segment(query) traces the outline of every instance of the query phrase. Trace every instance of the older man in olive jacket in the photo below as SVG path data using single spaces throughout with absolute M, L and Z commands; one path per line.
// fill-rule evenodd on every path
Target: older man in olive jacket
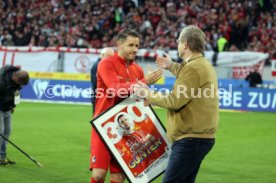
M 191 183 L 195 182 L 196 176 L 199 170 L 201 162 L 212 148 L 215 142 L 215 134 L 217 129 L 218 121 L 219 102 L 217 94 L 218 89 L 216 72 L 210 63 L 204 58 L 203 54 L 205 39 L 205 34 L 197 27 L 192 25 L 184 28 L 181 33 L 178 40 L 178 49 L 179 55 L 184 61 L 180 64 L 172 62 L 170 56 L 162 57 L 158 57 L 156 61 L 157 65 L 164 69 L 168 69 L 177 77 L 172 91 L 166 94 L 158 92 L 150 91 L 147 86 L 142 83 L 134 87 L 134 92 L 139 96 L 146 99 L 144 103 L 153 104 L 168 109 L 167 122 L 167 134 L 172 144 L 172 153 L 163 179 L 163 183 L 177 182 L 182 183 Z

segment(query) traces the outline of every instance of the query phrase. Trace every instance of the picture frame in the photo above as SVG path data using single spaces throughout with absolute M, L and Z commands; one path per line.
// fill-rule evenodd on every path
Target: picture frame
M 167 137 L 165 128 L 151 106 L 144 106 L 144 100 L 139 98 L 134 95 L 133 94 L 116 105 L 101 114 L 91 121 L 92 126 L 97 132 L 124 172 L 129 182 L 137 183 L 146 182 L 151 182 L 164 172 L 167 166 L 169 157 L 171 152 L 171 145 Z

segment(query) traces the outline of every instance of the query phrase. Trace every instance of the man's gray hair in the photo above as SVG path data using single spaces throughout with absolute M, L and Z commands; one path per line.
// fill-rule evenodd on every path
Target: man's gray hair
M 205 39 L 206 37 L 204 32 L 198 27 L 194 25 L 189 25 L 182 29 L 180 36 L 178 41 L 179 41 L 182 43 L 187 42 L 187 45 L 192 52 L 196 52 L 203 53 L 205 46 Z

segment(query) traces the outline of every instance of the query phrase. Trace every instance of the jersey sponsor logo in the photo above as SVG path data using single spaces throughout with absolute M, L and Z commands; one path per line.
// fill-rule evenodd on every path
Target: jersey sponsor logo
M 93 156 L 92 159 L 92 163 L 95 163 L 96 161 L 96 156 Z

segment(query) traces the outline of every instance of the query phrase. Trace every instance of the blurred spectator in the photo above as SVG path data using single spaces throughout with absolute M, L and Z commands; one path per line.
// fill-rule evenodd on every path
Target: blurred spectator
M 227 43 L 227 39 L 222 35 L 220 35 L 217 41 L 218 51 L 220 52 L 224 51 Z
M 92 67 L 90 71 L 90 78 L 92 86 L 92 88 L 93 92 L 91 96 L 92 108 L 93 113 L 94 115 L 95 108 L 96 96 L 95 98 L 97 86 L 97 73 L 98 65 L 101 60 L 110 56 L 114 55 L 114 52 L 112 48 L 110 48 L 106 47 L 101 50 L 100 57 L 97 61 Z
M 262 82 L 262 78 L 259 72 L 258 71 L 258 66 L 254 66 L 254 71 L 249 73 L 247 77 L 244 79 L 249 82 L 249 86 L 252 87 L 257 87 L 258 84 L 262 84 L 263 80 Z
M 275 42 L 276 36 L 276 4 L 275 0 L 261 0 L 257 1 L 249 0 L 231 0 L 227 1 L 219 0 L 212 0 L 208 1 L 198 0 L 180 0 L 176 1 L 170 0 L 66 0 L 32 0 L 28 1 L 20 0 L 5 0 L 0 2 L 1 7 L 0 32 L 0 45 L 7 46 L 33 46 L 54 47 L 58 46 L 86 48 L 91 47 L 96 48 L 109 47 L 113 45 L 114 37 L 124 27 L 139 29 L 143 38 L 141 44 L 141 48 L 155 49 L 159 48 L 166 49 L 176 49 L 175 39 L 177 39 L 178 34 L 183 27 L 189 24 L 196 24 L 206 33 L 207 39 L 206 49 L 209 50 L 219 51 L 223 50 L 227 51 L 240 50 L 247 50 L 274 53 L 276 48 Z
M 239 50 L 236 46 L 237 45 L 232 44 L 234 45 L 231 45 L 230 49 L 229 47 L 229 51 L 236 52 L 240 51 Z

